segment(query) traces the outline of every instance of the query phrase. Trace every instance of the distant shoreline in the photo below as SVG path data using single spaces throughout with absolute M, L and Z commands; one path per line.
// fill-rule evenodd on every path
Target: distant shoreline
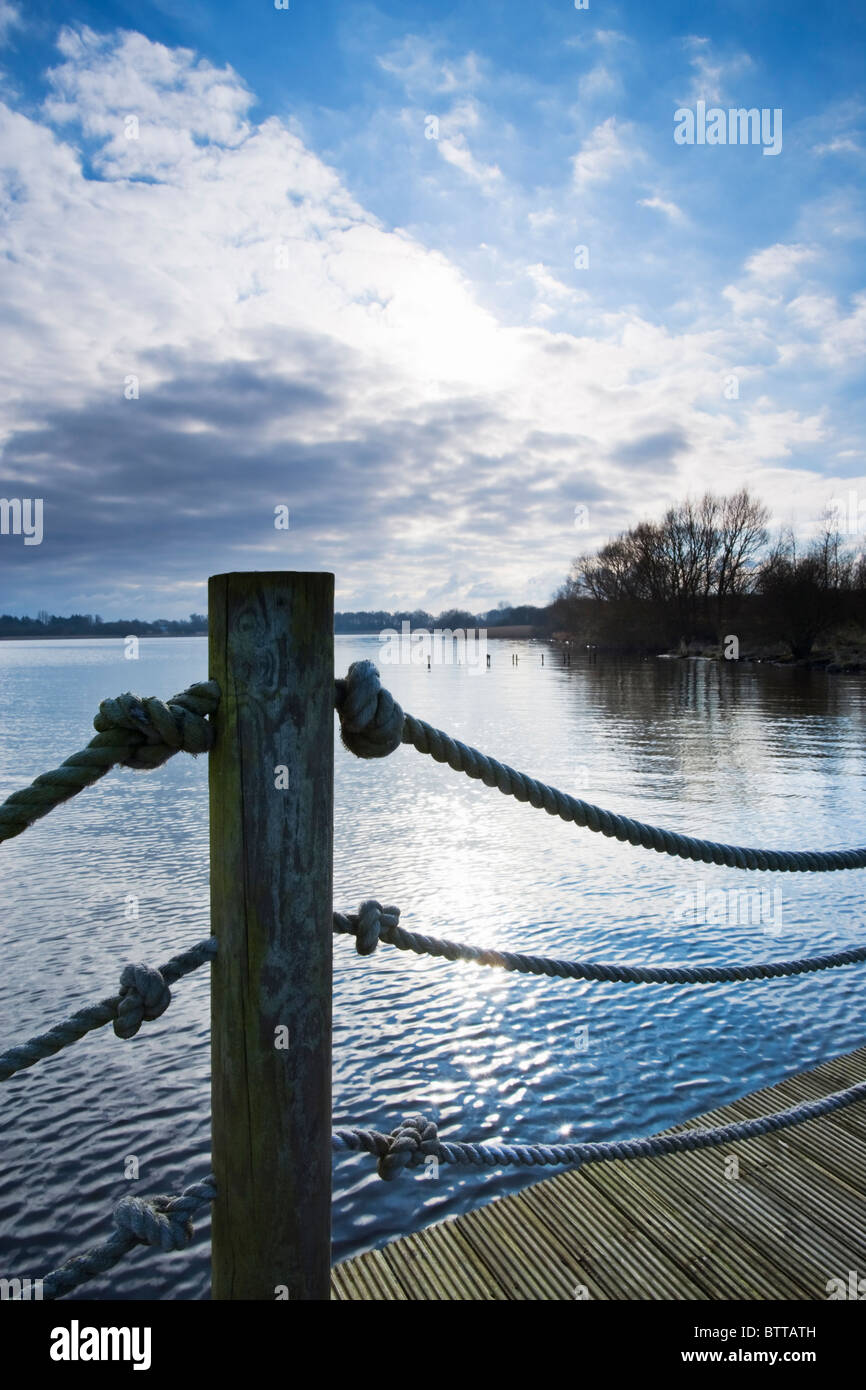
M 182 633 L 157 632 L 114 634 L 103 635 L 92 632 L 79 632 L 77 633 L 58 633 L 11 635 L 0 635 L 0 642 L 46 641 L 87 640 L 112 641 L 122 642 L 132 635 L 142 641 L 167 638 L 172 639 L 195 637 L 208 637 L 208 632 Z M 499 627 L 475 628 L 475 632 L 484 632 L 487 638 L 518 640 L 528 639 L 537 635 L 530 626 L 503 626 Z M 333 635 L 356 638 L 369 637 L 378 638 L 382 635 L 378 632 L 335 631 Z
M 579 638 L 561 633 L 540 633 L 529 626 L 504 626 L 481 629 L 488 639 L 546 642 L 553 646 L 571 648 L 579 652 L 592 649 L 594 660 L 641 659 L 672 661 L 708 661 L 740 667 L 770 666 L 783 669 L 823 671 L 828 674 L 866 675 L 866 652 L 853 652 L 844 657 L 834 656 L 821 652 L 811 657 L 797 660 L 769 651 L 743 653 L 737 660 L 725 661 L 720 652 L 705 648 L 688 652 L 672 651 L 650 653 L 586 643 Z M 76 641 L 81 640 L 122 643 L 134 635 L 140 642 L 167 639 L 207 638 L 207 632 L 191 633 L 157 633 L 101 635 L 91 633 L 0 635 L 0 642 Z M 335 632 L 334 637 L 361 638 L 381 638 L 380 632 Z
M 0 642 L 7 642 L 84 640 L 91 640 L 125 642 L 129 636 L 135 636 L 140 641 L 155 639 L 201 637 L 207 637 L 208 633 L 143 633 L 113 634 L 104 636 L 92 633 L 36 634 L 14 635 L 0 635 Z

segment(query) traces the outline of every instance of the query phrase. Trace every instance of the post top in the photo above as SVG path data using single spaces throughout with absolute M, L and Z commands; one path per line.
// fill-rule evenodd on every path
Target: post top
M 284 579 L 290 576 L 309 578 L 334 578 L 334 573 L 327 571 L 298 571 L 290 569 L 281 569 L 279 570 L 247 570 L 226 572 L 210 575 L 208 582 L 216 580 L 241 579 L 264 581 L 274 579 Z

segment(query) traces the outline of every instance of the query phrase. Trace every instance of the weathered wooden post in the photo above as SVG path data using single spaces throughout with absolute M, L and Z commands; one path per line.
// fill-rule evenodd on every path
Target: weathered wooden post
M 210 762 L 211 927 L 220 944 L 212 972 L 212 1155 L 218 1195 L 213 1208 L 212 1298 L 316 1300 L 329 1298 L 331 1177 L 331 1015 L 334 679 L 333 660 L 333 575 L 324 573 L 227 573 L 209 579 L 209 670 L 222 692 Z

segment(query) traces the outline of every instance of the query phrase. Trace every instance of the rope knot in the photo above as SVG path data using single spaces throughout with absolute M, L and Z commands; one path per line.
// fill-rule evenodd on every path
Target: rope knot
M 381 937 L 387 940 L 390 933 L 398 924 L 400 913 L 399 907 L 393 906 L 383 907 L 377 900 L 366 900 L 360 904 L 357 915 L 356 940 L 357 954 L 366 955 L 374 953 Z
M 102 701 L 93 725 L 99 732 L 117 734 L 129 747 L 118 760 L 122 765 L 137 769 L 150 769 L 160 766 L 178 751 L 183 750 L 195 755 L 209 750 L 213 740 L 213 727 L 205 717 L 216 712 L 221 694 L 215 681 L 196 683 L 196 685 L 164 702 L 155 697 L 142 697 L 130 692 Z
M 438 1131 L 436 1124 L 420 1114 L 414 1114 L 405 1118 L 401 1123 L 388 1137 L 388 1149 L 379 1159 L 377 1170 L 381 1178 L 391 1180 L 401 1168 L 414 1164 L 419 1156 L 430 1153 L 437 1154 L 439 1146 Z
M 113 1027 L 116 1035 L 122 1038 L 130 1038 L 136 1034 L 143 1020 L 154 1020 L 166 1010 L 171 1000 L 171 994 L 160 971 L 145 964 L 128 964 L 122 972 L 120 982 L 120 995 Z
M 139 1242 L 158 1247 L 165 1252 L 186 1248 L 193 1236 L 193 1226 L 188 1213 L 184 1206 L 179 1209 L 172 1209 L 177 1200 L 164 1196 L 155 1196 L 143 1198 L 129 1196 L 121 1199 L 114 1211 L 114 1222 L 120 1232 L 133 1237 Z
M 378 670 L 370 660 L 351 663 L 345 678 L 336 681 L 336 705 L 341 727 L 341 737 L 345 746 L 358 757 L 367 758 L 387 756 L 401 745 L 405 713 L 388 691 L 382 688 Z

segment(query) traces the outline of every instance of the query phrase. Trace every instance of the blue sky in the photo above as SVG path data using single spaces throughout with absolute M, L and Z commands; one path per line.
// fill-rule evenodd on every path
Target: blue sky
M 3 361 L 0 365 L 0 496 L 45 499 L 42 545 L 0 535 L 1 608 L 174 616 L 203 608 L 207 574 L 235 568 L 334 569 L 339 608 L 546 602 L 574 556 L 689 494 L 749 485 L 770 504 L 774 522 L 810 535 L 833 498 L 866 498 L 861 367 L 866 339 L 863 89 L 865 11 L 856 3 L 601 4 L 360 4 L 314 3 L 130 4 L 15 5 L 0 0 L 0 217 Z M 676 145 L 674 112 L 698 104 L 781 112 L 779 153 L 752 144 Z M 274 530 L 274 508 L 289 506 L 289 531 Z

